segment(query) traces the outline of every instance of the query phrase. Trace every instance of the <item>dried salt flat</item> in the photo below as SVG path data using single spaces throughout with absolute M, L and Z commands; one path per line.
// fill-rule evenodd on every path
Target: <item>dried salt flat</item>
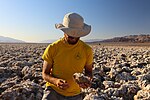
M 92 45 L 94 57 L 93 78 L 91 87 L 87 89 L 83 89 L 84 95 L 85 96 L 84 100 L 149 100 L 150 98 L 149 83 L 150 85 L 150 47 L 141 47 L 129 46 L 131 47 L 123 46 L 106 46 L 96 45 Z M 23 100 L 41 100 L 43 94 L 43 90 L 45 86 L 45 81 L 43 81 L 41 72 L 42 70 L 42 61 L 41 57 L 44 51 L 48 44 L 0 44 L 0 98 L 3 100 L 14 100 L 18 99 Z

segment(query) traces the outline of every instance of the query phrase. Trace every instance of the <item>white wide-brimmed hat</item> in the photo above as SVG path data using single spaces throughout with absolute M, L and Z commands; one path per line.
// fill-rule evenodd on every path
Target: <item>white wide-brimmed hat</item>
M 84 21 L 83 17 L 76 13 L 69 13 L 65 15 L 63 21 L 63 23 L 61 24 L 55 24 L 56 29 L 58 29 L 62 30 L 62 31 L 70 36 L 75 37 L 81 37 L 85 36 L 89 34 L 91 30 L 91 26 L 84 23 Z

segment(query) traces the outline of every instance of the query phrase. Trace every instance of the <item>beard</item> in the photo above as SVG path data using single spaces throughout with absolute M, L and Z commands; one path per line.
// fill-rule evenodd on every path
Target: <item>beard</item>
M 78 39 L 73 39 L 75 40 L 68 39 L 67 42 L 72 45 L 74 45 L 79 41 L 79 37 Z

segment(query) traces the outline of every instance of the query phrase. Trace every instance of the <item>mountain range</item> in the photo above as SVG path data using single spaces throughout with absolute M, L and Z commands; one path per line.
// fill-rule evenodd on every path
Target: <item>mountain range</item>
M 142 34 L 140 35 L 132 35 L 120 37 L 115 37 L 111 39 L 107 39 L 102 41 L 103 42 L 130 42 L 137 43 L 150 42 L 150 35 L 146 35 Z
M 147 35 L 142 34 L 140 35 L 132 35 L 120 37 L 116 37 L 109 39 L 103 39 L 105 40 L 99 39 L 87 39 L 82 41 L 89 43 L 98 42 L 132 42 L 137 43 L 135 42 L 139 43 L 140 42 L 141 43 L 146 42 L 150 42 L 150 35 L 149 34 Z M 24 41 L 8 37 L 0 36 L 0 43 L 27 43 Z M 49 40 L 44 40 L 37 43 L 51 43 L 55 41 L 56 41 L 56 39 L 53 39 Z
M 25 43 L 25 41 L 20 40 L 8 37 L 0 36 L 0 43 Z

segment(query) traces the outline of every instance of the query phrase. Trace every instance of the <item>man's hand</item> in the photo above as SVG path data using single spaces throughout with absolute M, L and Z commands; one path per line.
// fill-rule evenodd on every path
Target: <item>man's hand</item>
M 84 89 L 89 88 L 87 87 L 91 87 L 92 81 L 93 80 L 89 77 L 86 77 L 88 81 L 87 82 L 83 82 L 79 83 L 79 86 Z
M 65 90 L 65 89 L 69 88 L 69 84 L 67 83 L 68 82 L 62 79 L 56 79 L 55 84 L 55 85 L 61 89 Z
M 92 78 L 84 75 L 83 73 L 75 73 L 73 76 L 75 80 L 80 87 L 84 89 L 90 87 L 92 83 Z
M 84 89 L 85 89 L 91 86 L 91 83 L 79 83 L 79 86 Z

